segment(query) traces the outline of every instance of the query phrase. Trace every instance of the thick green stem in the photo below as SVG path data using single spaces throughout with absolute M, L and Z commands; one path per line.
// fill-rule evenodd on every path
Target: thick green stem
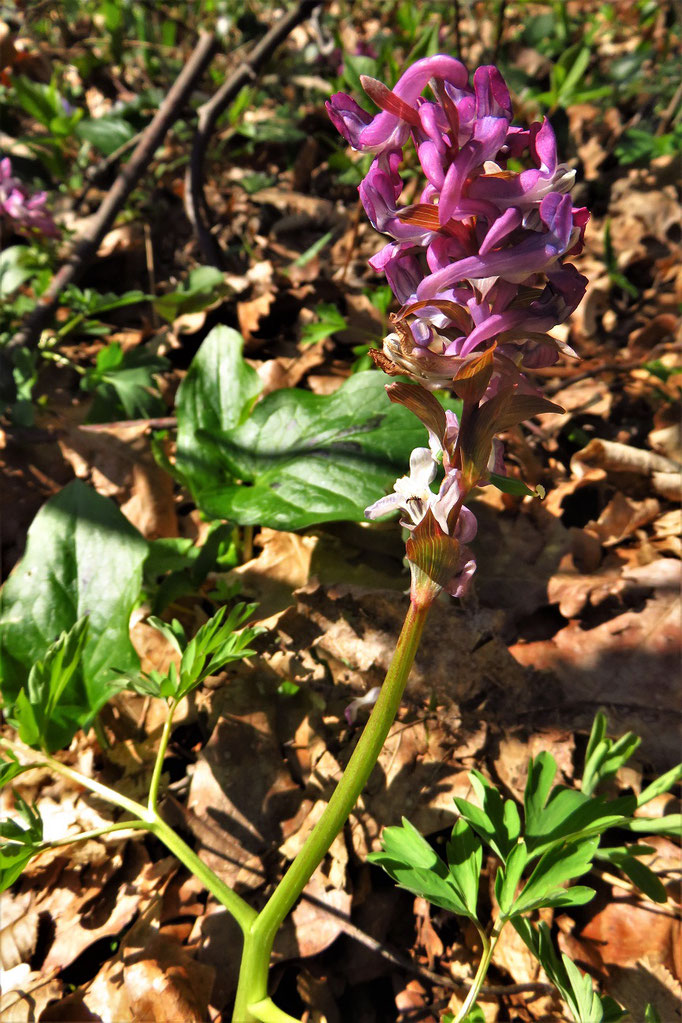
M 171 700 L 167 709 L 167 717 L 162 732 L 154 766 L 149 792 L 148 801 L 148 810 L 152 813 L 156 813 L 158 800 L 158 795 L 164 760 L 172 728 L 173 719 L 177 704 L 177 700 Z
M 341 779 L 320 819 L 269 900 L 246 934 L 233 1019 L 233 1023 L 248 1023 L 259 1018 L 253 1010 L 267 999 L 267 982 L 270 957 L 275 934 L 317 867 L 321 862 L 350 814 L 376 763 L 399 708 L 404 690 L 419 644 L 430 604 L 417 605 L 411 602 L 394 654 L 378 699 Z

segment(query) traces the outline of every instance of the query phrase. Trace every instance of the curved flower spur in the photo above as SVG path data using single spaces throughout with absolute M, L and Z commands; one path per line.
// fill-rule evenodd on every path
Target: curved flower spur
M 384 339 L 382 351 L 371 350 L 375 363 L 390 375 L 406 374 L 418 383 L 389 385 L 389 397 L 411 409 L 429 430 L 430 447 L 413 451 L 410 475 L 397 481 L 393 493 L 366 509 L 371 519 L 400 507 L 407 516 L 413 599 L 430 603 L 442 588 L 458 596 L 464 592 L 476 566 L 464 544 L 476 534 L 475 518 L 463 503 L 473 487 L 489 483 L 491 471 L 502 475 L 501 446 L 495 435 L 539 413 L 564 411 L 538 393 L 523 371 L 553 365 L 561 354 L 576 354 L 548 332 L 571 314 L 584 295 L 587 281 L 565 258 L 581 251 L 588 211 L 573 206 L 570 193 L 575 173 L 559 161 L 553 129 L 546 119 L 524 128 L 512 124 L 511 96 L 499 71 L 493 66 L 478 67 L 471 82 L 462 62 L 443 54 L 416 61 L 391 89 L 373 78 L 361 76 L 362 87 L 381 112 L 371 115 L 346 94 L 335 94 L 326 105 L 332 122 L 354 149 L 375 155 L 358 193 L 372 226 L 392 239 L 368 261 L 376 271 L 383 272 L 402 308 L 392 318 L 394 330 Z M 413 147 L 424 176 L 418 202 L 400 206 L 403 180 L 399 172 L 408 145 Z M 431 391 L 448 387 L 464 402 L 460 421 L 444 410 Z M 429 489 L 440 463 L 445 475 L 437 495 Z M 421 95 L 429 85 L 432 99 Z

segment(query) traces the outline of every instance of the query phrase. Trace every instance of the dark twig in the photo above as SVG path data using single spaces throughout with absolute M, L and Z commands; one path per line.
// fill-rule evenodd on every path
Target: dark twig
M 148 165 L 171 125 L 177 120 L 186 102 L 215 52 L 216 40 L 212 33 L 204 33 L 200 38 L 189 59 L 144 133 L 130 159 L 122 169 L 95 216 L 77 240 L 68 261 L 60 268 L 36 307 L 28 317 L 24 325 L 8 344 L 8 350 L 35 345 L 57 306 L 60 293 L 68 285 L 78 280 L 99 248 L 100 242 L 112 225 L 119 211 Z
M 300 0 L 298 5 L 281 18 L 254 47 L 250 55 L 225 81 L 212 98 L 200 107 L 198 113 L 198 127 L 194 138 L 191 156 L 185 179 L 185 204 L 187 216 L 192 224 L 204 259 L 209 264 L 222 268 L 224 264 L 222 252 L 210 229 L 207 213 L 208 209 L 203 182 L 203 168 L 206 151 L 217 120 L 243 87 L 255 78 L 257 72 L 296 25 L 304 21 L 323 0 Z
M 493 63 L 497 62 L 501 45 L 504 29 L 507 0 L 500 0 L 497 12 L 495 39 L 492 58 Z
M 459 0 L 453 0 L 453 14 L 454 30 L 455 52 L 457 57 L 461 59 L 462 55 L 462 46 L 460 22 L 461 14 Z

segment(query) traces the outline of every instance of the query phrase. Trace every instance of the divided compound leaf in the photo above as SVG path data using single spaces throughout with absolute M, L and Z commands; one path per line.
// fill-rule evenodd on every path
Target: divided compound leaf
M 79 668 L 83 650 L 88 634 L 89 619 L 85 616 L 76 622 L 68 632 L 63 632 L 47 650 L 43 659 L 34 663 L 29 674 L 27 685 L 20 690 L 15 705 L 7 717 L 17 730 L 21 740 L 29 746 L 52 752 L 68 744 L 75 733 L 89 714 L 89 709 L 70 704 L 62 699 L 64 692 Z
M 610 997 L 600 997 L 593 989 L 591 980 L 588 975 L 582 975 L 566 955 L 559 958 L 553 944 L 549 928 L 545 922 L 541 922 L 536 926 L 525 917 L 517 916 L 512 919 L 512 925 L 537 960 L 568 1006 L 572 1019 L 577 1023 L 618 1023 L 626 1015 Z
M 593 898 L 594 890 L 590 888 L 579 886 L 567 890 L 560 886 L 589 871 L 598 845 L 598 837 L 559 844 L 555 844 L 541 857 L 516 900 L 508 911 L 508 915 L 517 915 L 544 906 L 562 906 L 583 904 Z
M 88 617 L 88 628 L 76 671 L 72 674 L 55 705 L 77 708 L 82 717 L 81 728 L 88 723 L 117 687 L 110 666 L 115 665 L 126 671 L 139 668 L 139 659 L 129 638 L 129 617 L 140 590 L 143 564 L 148 544 L 111 501 L 80 482 L 75 480 L 44 505 L 30 527 L 25 555 L 0 592 L 0 683 L 6 708 L 11 712 L 36 660 L 44 659 L 50 645 L 63 633 L 68 633 L 81 618 Z
M 459 887 L 454 884 L 448 867 L 419 832 L 404 817 L 401 825 L 384 829 L 382 836 L 382 850 L 368 856 L 369 861 L 382 867 L 399 886 L 441 908 L 459 915 L 475 919 L 460 893 Z
M 482 805 L 479 807 L 460 797 L 455 797 L 455 803 L 460 813 L 484 842 L 488 844 L 500 859 L 504 862 L 519 838 L 521 830 L 521 821 L 515 804 L 511 799 L 504 800 L 498 791 L 480 772 L 473 770 L 469 775 L 472 786 Z

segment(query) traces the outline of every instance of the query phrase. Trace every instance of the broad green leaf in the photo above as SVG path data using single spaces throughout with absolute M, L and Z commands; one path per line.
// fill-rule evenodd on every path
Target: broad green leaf
M 465 904 L 453 882 L 447 866 L 425 839 L 404 817 L 402 826 L 385 828 L 382 835 L 382 851 L 370 854 L 367 860 L 382 867 L 399 886 L 432 903 L 453 913 L 475 919 Z
M 381 375 L 373 371 L 354 374 L 332 395 L 322 396 L 291 388 L 269 394 L 241 427 L 221 434 L 201 431 L 198 436 L 203 455 L 211 461 L 212 470 L 206 484 L 193 495 L 205 514 L 247 524 L 257 524 L 292 530 L 325 521 L 364 519 L 364 509 L 392 488 L 396 478 L 405 474 L 411 450 L 424 442 L 424 429 L 405 409 L 389 402 Z M 185 471 L 185 461 L 180 461 L 180 471 Z
M 64 702 L 81 709 L 85 721 L 90 719 L 107 699 L 113 688 L 111 669 L 113 664 L 127 671 L 140 665 L 129 637 L 129 618 L 141 586 L 142 564 L 147 552 L 147 543 L 113 503 L 79 481 L 74 481 L 44 505 L 30 527 L 25 555 L 0 592 L 0 683 L 6 707 L 14 704 L 36 660 L 44 658 L 48 648 L 62 632 L 68 632 L 77 621 L 87 615 L 90 624 L 79 667 L 63 694 Z
M 5 300 L 23 284 L 33 276 L 38 265 L 35 251 L 30 246 L 17 244 L 3 249 L 0 253 L 0 299 Z
M 246 418 L 262 386 L 256 371 L 246 364 L 242 357 L 242 337 L 230 327 L 218 326 L 209 333 L 193 360 L 177 394 L 176 407 L 178 422 L 176 467 L 195 494 L 214 484 L 216 472 L 224 476 L 223 471 L 198 435 L 200 431 L 212 434 L 230 430 L 240 425 Z
M 135 130 L 127 120 L 116 116 L 102 116 L 97 118 L 87 118 L 80 121 L 76 128 L 76 134 L 81 138 L 90 143 L 104 155 L 107 156 L 113 153 L 132 138 L 135 134 Z
M 462 818 L 455 823 L 447 848 L 447 860 L 452 882 L 473 919 L 476 919 L 479 884 L 482 862 L 482 843 L 471 827 Z

